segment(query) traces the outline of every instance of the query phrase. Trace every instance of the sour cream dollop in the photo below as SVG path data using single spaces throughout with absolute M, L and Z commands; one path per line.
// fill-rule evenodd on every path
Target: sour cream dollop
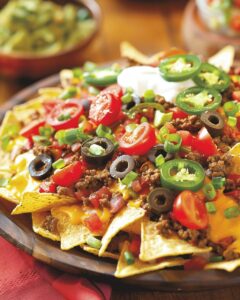
M 126 88 L 131 87 L 138 96 L 143 96 L 146 90 L 153 90 L 155 94 L 161 95 L 161 96 L 165 97 L 166 101 L 170 102 L 174 102 L 178 94 L 182 91 L 190 87 L 194 86 L 194 81 L 190 80 L 179 82 L 170 82 L 165 80 L 161 75 L 159 68 L 147 66 L 133 66 L 135 67 L 130 67 L 123 70 L 118 77 L 118 83 L 122 88 Z

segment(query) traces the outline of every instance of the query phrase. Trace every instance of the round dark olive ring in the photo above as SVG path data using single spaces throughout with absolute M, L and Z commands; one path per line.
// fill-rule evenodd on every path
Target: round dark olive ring
M 222 131 L 224 127 L 224 121 L 222 117 L 218 112 L 214 111 L 207 111 L 203 113 L 202 112 L 200 119 L 203 124 L 209 132 L 212 137 L 216 137 L 220 135 L 221 135 Z
M 36 158 L 32 160 L 28 167 L 29 172 L 31 177 L 35 179 L 40 180 L 47 178 L 50 174 L 52 170 L 52 163 L 53 161 L 51 156 L 44 154 L 37 156 Z
M 155 145 L 147 154 L 148 159 L 152 162 L 155 163 L 155 159 L 160 155 L 164 155 L 163 156 L 165 159 L 165 161 L 171 160 L 174 156 L 172 155 L 174 154 L 168 153 L 164 150 L 164 145 L 162 144 L 157 144 L 159 145 Z
M 135 163 L 134 158 L 128 155 L 123 155 L 118 157 L 112 162 L 112 163 L 110 167 L 110 175 L 114 178 L 120 178 L 120 179 L 124 178 L 127 174 L 133 170 L 135 166 Z
M 150 193 L 147 200 L 150 207 L 151 212 L 158 216 L 159 216 L 163 213 L 166 213 L 172 210 L 174 199 L 174 195 L 172 191 L 168 189 L 160 187 L 158 188 L 156 188 L 150 192 Z

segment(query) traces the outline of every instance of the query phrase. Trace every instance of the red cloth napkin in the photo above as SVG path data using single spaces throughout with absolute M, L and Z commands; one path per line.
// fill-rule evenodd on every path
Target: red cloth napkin
M 0 237 L 0 300 L 41 300 L 45 299 L 50 300 L 110 300 L 111 292 L 111 287 L 105 284 L 94 282 L 91 280 L 63 273 L 47 266 L 37 261 L 29 255 L 18 249 Z

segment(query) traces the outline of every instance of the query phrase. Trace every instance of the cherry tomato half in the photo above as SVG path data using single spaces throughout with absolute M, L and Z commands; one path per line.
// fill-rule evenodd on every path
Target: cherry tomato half
M 103 91 L 97 96 L 93 99 L 90 107 L 89 114 L 89 119 L 98 125 L 101 124 L 106 126 L 110 125 L 116 121 L 118 117 L 121 110 L 121 99 L 113 94 L 105 91 Z
M 121 99 L 121 98 L 123 95 L 123 91 L 121 87 L 117 84 L 112 84 L 114 85 L 111 85 L 103 90 L 102 93 L 104 93 L 104 92 L 113 94 L 116 98 Z
M 180 119 L 183 119 L 188 117 L 189 116 L 188 114 L 177 107 L 172 107 L 174 108 L 170 108 L 169 111 L 170 112 L 174 113 L 173 114 L 173 119 L 178 119 L 176 118 Z
M 54 183 L 60 186 L 67 187 L 71 186 L 79 180 L 83 174 L 85 169 L 85 165 L 81 162 L 79 161 L 77 161 L 73 163 L 64 168 L 52 175 L 52 179 Z
M 208 157 L 209 156 L 216 155 L 217 153 L 217 148 L 212 138 L 205 127 L 203 127 L 199 132 L 197 136 L 193 141 L 192 145 L 192 149 L 196 151 L 204 156 Z
M 188 131 L 184 130 L 181 130 L 177 132 L 181 137 L 182 139 L 182 146 L 191 147 L 193 143 L 193 138 L 192 134 Z
M 58 105 L 54 108 L 53 109 L 47 117 L 47 123 L 51 126 L 56 130 L 67 129 L 74 128 L 78 127 L 79 119 L 80 117 L 84 112 L 83 106 L 80 103 L 68 101 Z
M 173 218 L 183 225 L 184 226 L 190 229 L 194 229 L 196 230 L 200 229 L 204 229 L 207 227 L 208 223 L 208 217 L 207 212 L 204 201 L 197 194 L 187 190 L 182 192 L 181 192 L 175 200 L 174 202 L 173 209 Z
M 52 99 L 50 100 L 51 99 L 44 101 L 43 104 L 44 109 L 47 114 L 49 114 L 56 106 L 64 103 L 64 101 L 59 99 Z
M 125 132 L 125 134 L 119 138 L 119 150 L 123 152 L 130 155 L 143 155 L 147 153 L 156 143 L 155 131 L 151 126 L 149 123 L 145 122 L 139 125 L 131 132 Z
M 35 135 L 39 135 L 39 128 L 45 125 L 45 121 L 43 120 L 35 120 L 30 123 L 30 124 L 26 126 L 20 131 L 20 135 L 24 136 L 25 137 L 30 139 Z

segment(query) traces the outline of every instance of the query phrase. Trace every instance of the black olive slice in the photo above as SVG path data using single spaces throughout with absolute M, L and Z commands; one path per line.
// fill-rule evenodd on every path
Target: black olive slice
M 162 144 L 157 144 L 159 145 L 155 145 L 148 153 L 147 156 L 150 161 L 154 163 L 155 163 L 155 159 L 161 154 L 165 159 L 165 161 L 171 160 L 174 157 L 173 154 L 167 153 L 164 149 L 164 145 Z
M 218 112 L 212 111 L 207 111 L 203 113 L 202 113 L 200 118 L 201 120 L 201 121 L 209 132 L 212 137 L 216 137 L 220 135 L 221 135 L 222 131 L 224 127 L 224 121 L 222 117 Z
M 53 161 L 50 155 L 43 154 L 36 157 L 36 158 L 32 160 L 28 167 L 29 172 L 31 177 L 35 179 L 40 180 L 47 178 L 50 174 L 52 169 L 52 163 Z
M 135 106 L 136 105 L 141 103 L 141 98 L 135 94 L 133 94 L 132 97 L 132 101 L 126 104 L 123 104 L 122 109 L 124 110 L 128 110 Z
M 110 167 L 110 175 L 114 178 L 120 178 L 120 179 L 124 178 L 127 174 L 133 170 L 135 166 L 135 163 L 134 158 L 128 155 L 123 155 L 121 156 L 120 156 L 113 161 Z
M 147 198 L 150 208 L 151 212 L 159 216 L 163 213 L 167 213 L 167 212 L 171 211 L 173 205 L 174 199 L 174 195 L 172 191 L 168 189 L 164 188 L 157 188 L 153 190 L 149 193 L 148 200 Z
M 110 139 L 99 137 L 94 137 L 84 142 L 81 148 L 81 154 L 84 160 L 89 164 L 95 165 L 97 166 L 101 166 L 107 163 L 112 157 L 114 153 L 115 148 L 114 145 Z M 97 155 L 91 152 L 91 148 L 89 148 L 93 145 L 96 145 L 101 147 L 105 150 L 101 154 Z

